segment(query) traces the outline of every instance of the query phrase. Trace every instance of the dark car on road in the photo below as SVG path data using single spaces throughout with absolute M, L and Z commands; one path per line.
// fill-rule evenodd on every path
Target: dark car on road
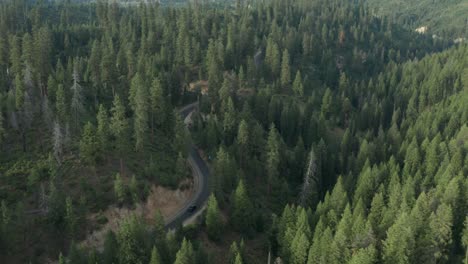
M 196 205 L 194 205 L 190 206 L 187 210 L 187 212 L 191 213 L 196 212 L 194 211 L 198 208 L 197 207 Z

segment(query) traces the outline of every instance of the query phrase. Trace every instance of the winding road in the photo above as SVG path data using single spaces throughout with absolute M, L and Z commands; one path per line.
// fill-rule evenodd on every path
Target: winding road
M 195 146 L 191 144 L 188 160 L 194 179 L 194 186 L 195 194 L 177 213 L 168 219 L 167 218 L 165 227 L 169 230 L 174 229 L 196 215 L 202 210 L 210 194 L 208 178 L 209 176 L 209 170 L 208 166 L 200 156 Z M 184 119 L 192 112 L 198 108 L 198 103 L 192 103 L 180 109 L 179 112 Z M 197 206 L 196 210 L 192 212 L 188 211 L 189 207 L 193 205 Z

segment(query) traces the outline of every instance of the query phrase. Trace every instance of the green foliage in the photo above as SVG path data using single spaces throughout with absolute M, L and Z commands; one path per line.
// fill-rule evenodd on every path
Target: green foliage
M 176 255 L 176 258 L 174 264 L 189 264 L 194 262 L 195 256 L 193 247 L 191 242 L 184 238 L 182 242 L 182 244 L 179 250 Z
M 121 205 L 125 200 L 126 196 L 125 184 L 124 186 L 124 184 L 121 176 L 118 172 L 115 177 L 114 184 L 114 193 L 117 200 Z
M 79 146 L 80 152 L 80 157 L 82 161 L 91 166 L 94 166 L 98 158 L 99 144 L 94 126 L 89 122 L 84 126 L 84 127 L 82 136 L 80 142 Z
M 145 232 L 144 226 L 140 219 L 136 215 L 132 215 L 126 219 L 122 222 L 119 230 L 117 234 L 118 248 L 118 255 L 119 263 L 144 263 L 145 255 Z
M 237 231 L 247 233 L 247 234 L 252 231 L 254 222 L 254 213 L 252 205 L 243 181 L 242 178 L 239 182 L 237 187 L 233 195 L 233 204 L 231 220 L 233 226 Z
M 158 251 L 156 247 L 153 247 L 151 253 L 151 258 L 149 263 L 152 264 L 161 264 L 162 262 L 161 258 Z
M 213 240 L 219 240 L 223 228 L 222 223 L 221 217 L 216 198 L 212 193 L 208 200 L 208 203 L 205 224 L 206 224 L 208 236 Z

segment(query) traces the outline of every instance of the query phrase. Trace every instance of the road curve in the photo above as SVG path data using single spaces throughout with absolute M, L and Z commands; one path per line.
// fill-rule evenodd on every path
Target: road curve
M 201 210 L 203 210 L 205 204 L 210 194 L 209 187 L 208 176 L 209 178 L 209 170 L 208 166 L 205 162 L 200 156 L 195 146 L 191 145 L 188 157 L 188 161 L 191 168 L 194 180 L 195 195 L 174 215 L 168 219 L 166 219 L 166 224 L 165 226 L 167 230 L 175 229 L 176 228 Z M 179 111 L 181 115 L 184 119 L 192 112 L 198 108 L 198 103 L 192 103 L 180 109 Z M 193 205 L 197 205 L 197 209 L 193 212 L 188 212 L 188 208 Z

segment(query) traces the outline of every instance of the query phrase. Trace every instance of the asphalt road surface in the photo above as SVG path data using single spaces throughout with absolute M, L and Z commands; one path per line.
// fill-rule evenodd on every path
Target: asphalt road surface
M 166 229 L 174 229 L 176 228 L 201 210 L 208 199 L 209 195 L 210 195 L 208 178 L 209 176 L 209 169 L 206 163 L 200 156 L 195 146 L 191 145 L 188 160 L 194 179 L 194 188 L 195 194 L 190 201 L 185 204 L 174 216 L 167 220 L 166 225 Z M 184 119 L 193 111 L 197 109 L 198 107 L 197 102 L 192 104 L 188 105 L 179 110 L 180 113 Z M 189 207 L 196 206 L 196 210 L 189 212 Z

